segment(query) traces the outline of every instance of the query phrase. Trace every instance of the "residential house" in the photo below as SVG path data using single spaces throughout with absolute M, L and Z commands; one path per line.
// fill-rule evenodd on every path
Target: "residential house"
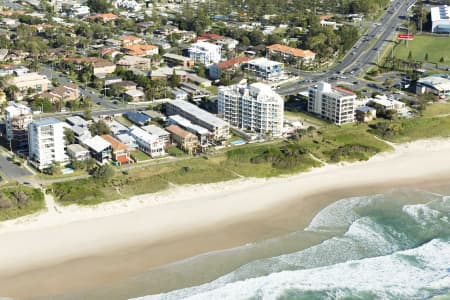
M 88 19 L 93 19 L 91 20 L 99 19 L 103 21 L 104 22 L 108 22 L 113 21 L 119 18 L 118 16 L 112 13 L 105 13 L 101 14 L 96 14 L 88 17 Z
M 140 37 L 139 37 L 131 35 L 126 35 L 121 38 L 121 42 L 122 46 L 127 46 L 141 44 L 145 41 Z
M 213 83 L 209 80 L 205 78 L 199 76 L 193 73 L 188 73 L 186 77 L 188 81 L 197 85 L 203 88 L 210 87 L 212 84 Z
M 287 59 L 291 58 L 298 59 L 302 62 L 306 64 L 310 64 L 314 61 L 315 57 L 315 53 L 309 50 L 304 50 L 296 48 L 289 47 L 284 45 L 277 44 L 273 44 L 273 45 L 266 47 L 267 51 L 271 54 L 277 54 L 281 55 L 283 59 Z
M 211 136 L 211 133 L 205 128 L 198 125 L 194 124 L 187 119 L 182 117 L 178 115 L 173 115 L 168 118 L 167 123 L 169 125 L 176 125 L 196 135 L 198 138 L 201 146 L 207 146 L 208 143 Z
M 170 133 L 165 130 L 162 128 L 151 124 L 146 126 L 140 127 L 144 130 L 152 135 L 156 136 L 161 139 L 164 143 L 166 146 L 170 141 Z
M 233 71 L 233 72 L 239 69 L 242 64 L 252 59 L 246 56 L 238 56 L 240 57 L 233 58 L 229 60 L 214 64 L 209 68 L 209 77 L 214 80 L 219 79 L 221 75 L 224 71 Z
M 371 121 L 375 119 L 376 117 L 376 109 L 372 107 L 366 106 L 361 106 L 356 109 L 356 116 L 355 116 L 357 121 L 366 123 Z
M 150 76 L 151 80 L 170 80 L 172 77 L 174 73 L 178 76 L 180 82 L 186 82 L 188 73 L 182 69 L 166 67 L 161 67 L 156 70 L 152 71 L 151 70 Z
M 139 126 L 143 126 L 148 124 L 151 120 L 151 118 L 143 113 L 130 111 L 131 112 L 126 112 L 124 115 L 128 120 Z
M 393 96 L 380 95 L 376 95 L 375 97 L 368 100 L 367 103 L 371 106 L 380 106 L 384 108 L 384 110 L 394 110 L 401 114 L 403 114 L 407 112 L 407 108 L 405 103 L 395 99 Z
M 44 98 L 50 100 L 51 102 L 64 101 L 71 101 L 76 100 L 78 99 L 80 95 L 79 90 L 77 85 L 72 83 L 68 83 L 61 85 L 48 92 L 41 93 L 38 98 Z
M 10 84 L 17 86 L 20 91 L 19 95 L 16 96 L 20 99 L 31 90 L 33 94 L 47 91 L 50 84 L 50 82 L 46 76 L 34 72 L 32 73 L 28 73 L 20 75 L 21 76 L 14 77 L 10 80 Z
M 125 100 L 129 102 L 141 102 L 145 100 L 145 94 L 142 90 L 138 89 L 133 89 L 135 90 L 129 90 L 125 91 L 124 96 Z
M 130 155 L 128 147 L 126 145 L 110 135 L 102 135 L 101 138 L 102 138 L 110 144 L 111 144 L 112 152 L 112 158 L 116 161 L 121 165 L 129 163 L 130 159 Z
M 164 62 L 165 61 L 169 67 L 179 66 L 191 68 L 194 66 L 194 60 L 188 57 L 183 56 L 175 54 L 169 53 L 167 53 L 163 55 Z
M 91 158 L 89 150 L 85 148 L 79 144 L 71 144 L 66 147 L 66 149 L 67 153 L 72 160 L 86 160 L 90 158 Z
M 153 158 L 158 157 L 165 155 L 164 144 L 163 140 L 159 137 L 151 134 L 140 128 L 136 126 L 132 126 L 130 129 L 130 134 L 136 141 L 138 145 L 139 149 L 148 154 Z
M 111 153 L 112 151 L 111 144 L 104 139 L 97 135 L 91 138 L 84 141 L 83 144 L 88 147 L 89 150 L 91 154 L 91 156 L 101 163 L 104 163 L 106 160 L 111 159 Z
M 425 77 L 418 79 L 417 81 L 416 86 L 416 93 L 419 94 L 429 93 L 433 94 L 437 96 L 441 99 L 443 99 L 450 96 L 450 76 L 441 74 L 437 74 Z
M 125 68 L 128 69 L 134 68 L 142 70 L 150 70 L 151 68 L 151 59 L 138 56 L 125 55 L 116 63 L 117 65 Z
M 134 56 L 151 56 L 159 54 L 159 49 L 157 46 L 151 45 L 147 45 L 137 44 L 139 45 L 134 45 L 124 46 L 123 48 L 129 55 Z
M 178 147 L 187 152 L 191 154 L 195 153 L 199 145 L 199 142 L 197 136 L 190 132 L 185 130 L 180 127 L 176 125 L 171 125 L 165 128 L 171 135 L 172 143 L 175 143 Z
M 66 118 L 66 122 L 71 126 L 69 127 L 74 133 L 75 137 L 79 143 L 84 143 L 82 142 L 86 140 L 92 138 L 91 131 L 90 133 L 89 126 L 89 122 L 79 116 L 71 116 Z
M 119 134 L 115 136 L 121 143 L 125 144 L 128 148 L 129 149 L 134 149 L 138 148 L 138 146 L 136 140 L 128 133 L 124 134 Z

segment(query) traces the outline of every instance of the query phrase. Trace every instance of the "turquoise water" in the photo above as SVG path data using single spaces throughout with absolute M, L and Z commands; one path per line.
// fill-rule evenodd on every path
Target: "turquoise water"
M 140 300 L 171 299 L 333 299 L 449 299 L 450 293 L 450 197 L 430 192 L 401 189 L 387 193 L 342 199 L 323 209 L 312 221 L 306 229 L 282 237 L 244 246 L 224 253 L 214 253 L 201 256 L 170 266 L 172 274 L 189 270 L 194 277 L 204 273 L 206 278 L 215 277 L 205 261 L 219 261 L 223 264 L 235 264 L 239 257 L 246 256 L 245 263 L 224 275 L 204 281 L 206 283 L 165 293 L 135 298 Z M 256 257 L 251 261 L 248 257 Z

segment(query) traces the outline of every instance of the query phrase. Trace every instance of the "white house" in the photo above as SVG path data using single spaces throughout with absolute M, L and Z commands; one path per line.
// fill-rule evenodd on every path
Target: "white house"
M 148 154 L 153 158 L 158 157 L 165 155 L 164 146 L 164 140 L 160 137 L 156 135 L 153 135 L 144 130 L 139 127 L 135 126 L 130 126 L 130 135 L 135 139 L 138 146 L 141 150 Z

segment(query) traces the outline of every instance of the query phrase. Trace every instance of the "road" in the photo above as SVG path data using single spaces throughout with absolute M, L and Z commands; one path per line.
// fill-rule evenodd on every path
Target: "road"
M 389 6 L 384 14 L 380 19 L 378 23 L 373 24 L 363 36 L 356 42 L 354 46 L 339 63 L 325 72 L 318 73 L 310 72 L 300 72 L 305 80 L 280 87 L 277 91 L 280 95 L 292 95 L 304 90 L 313 83 L 319 81 L 327 81 L 338 72 L 343 73 L 351 73 L 348 80 L 355 80 L 353 76 L 366 71 L 375 62 L 389 40 L 396 31 L 397 26 L 403 21 L 399 17 L 407 14 L 408 9 L 417 1 L 415 0 L 404 1 L 400 0 L 394 0 Z M 372 40 L 376 40 L 375 44 Z
M 7 154 L 2 152 L 1 154 L 0 152 L 0 169 L 3 174 L 6 174 L 7 177 L 11 179 L 16 179 L 16 180 L 24 177 L 27 176 L 33 175 L 32 173 L 28 171 L 25 167 L 21 167 L 13 163 L 11 159 Z
M 84 88 L 80 87 L 80 92 L 83 97 L 90 97 L 94 103 L 98 104 L 106 108 L 115 109 L 121 106 L 117 105 L 106 99 L 105 99 L 94 91 Z M 56 78 L 60 84 L 63 84 L 71 82 L 64 74 L 54 69 L 50 66 L 46 65 L 42 65 L 40 68 L 40 73 L 45 75 L 51 80 Z

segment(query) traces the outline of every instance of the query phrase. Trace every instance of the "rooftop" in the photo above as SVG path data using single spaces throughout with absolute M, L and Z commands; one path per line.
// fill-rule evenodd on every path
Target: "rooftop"
M 171 125 L 167 127 L 166 126 L 166 130 L 170 132 L 170 133 L 183 138 L 186 138 L 190 136 L 194 136 L 193 134 L 187 131 L 176 125 Z
M 98 135 L 84 141 L 84 144 L 90 148 L 91 149 L 98 153 L 101 152 L 111 146 L 111 144 L 101 137 Z
M 289 47 L 284 45 L 277 44 L 273 44 L 273 45 L 266 47 L 271 51 L 275 51 L 280 52 L 298 57 L 308 58 L 313 56 L 316 54 L 315 53 L 309 50 L 304 50 L 296 48 Z
M 240 64 L 251 60 L 252 59 L 246 56 L 238 56 L 240 57 L 233 58 L 229 60 L 221 62 L 215 65 L 220 69 L 227 69 L 232 67 L 238 64 Z
M 33 123 L 36 127 L 41 126 L 53 125 L 62 123 L 64 123 L 59 120 L 55 118 L 47 118 L 42 120 L 34 121 Z
M 101 139 L 102 138 L 110 144 L 113 150 L 126 150 L 129 148 L 124 144 L 122 143 L 118 140 L 110 135 L 101 135 Z
M 228 126 L 228 123 L 212 114 L 202 109 L 195 105 L 183 100 L 173 100 L 169 102 L 168 103 L 175 106 L 184 111 L 189 113 L 197 118 L 202 120 L 216 127 L 221 127 Z
M 141 127 L 144 130 L 153 135 L 160 136 L 164 136 L 169 134 L 167 131 L 162 128 L 159 127 L 154 125 L 149 125 Z

